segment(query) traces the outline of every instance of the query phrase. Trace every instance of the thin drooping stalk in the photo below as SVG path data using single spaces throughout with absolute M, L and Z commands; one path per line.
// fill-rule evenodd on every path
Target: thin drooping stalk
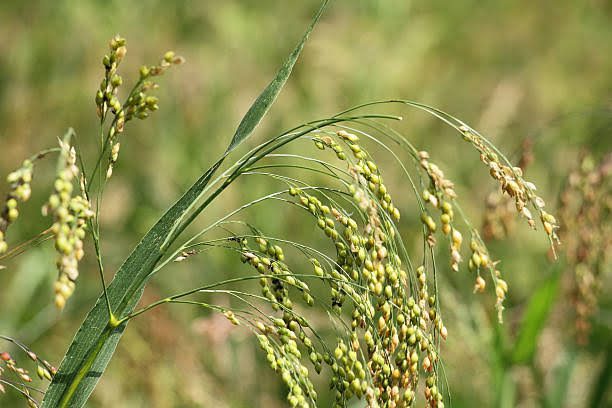
M 50 227 L 35 236 L 15 246 L 11 250 L 0 256 L 0 260 L 7 260 L 18 256 L 25 252 L 28 248 L 36 246 L 52 238 L 51 231 Z

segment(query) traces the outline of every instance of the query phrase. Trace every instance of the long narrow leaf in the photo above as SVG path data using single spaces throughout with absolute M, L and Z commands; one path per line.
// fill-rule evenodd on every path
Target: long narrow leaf
M 288 79 L 297 60 L 310 34 L 323 12 L 329 0 L 324 0 L 321 6 L 315 15 L 310 25 L 305 32 L 301 40 L 282 66 L 275 77 L 259 96 L 242 119 L 227 149 L 226 153 L 230 152 L 248 137 L 259 123 L 268 111 Z
M 199 178 L 190 188 L 158 221 L 140 242 L 117 272 L 108 289 L 109 302 L 116 316 L 121 317 L 131 312 L 140 299 L 148 277 L 176 236 L 175 229 L 178 224 L 201 197 L 203 191 L 227 155 L 250 135 L 268 111 L 286 82 L 309 35 L 322 13 L 328 1 L 324 0 L 300 41 L 278 72 L 272 81 L 255 101 L 239 125 L 223 157 Z M 42 408 L 59 407 L 83 407 L 101 376 L 105 370 L 125 329 L 125 324 L 115 327 L 108 325 L 109 318 L 103 297 L 100 297 L 78 331 L 48 390 L 42 403 Z
M 559 289 L 560 274 L 557 267 L 550 278 L 535 292 L 528 306 L 523 320 L 512 356 L 513 363 L 522 364 L 530 362 L 535 352 L 539 340 L 539 336 L 545 324 Z

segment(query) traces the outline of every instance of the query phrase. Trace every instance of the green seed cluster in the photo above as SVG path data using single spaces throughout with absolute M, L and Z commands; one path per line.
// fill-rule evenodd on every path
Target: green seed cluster
M 264 238 L 258 237 L 257 242 L 260 251 L 258 252 L 252 250 L 247 239 L 241 239 L 242 262 L 248 263 L 262 275 L 260 282 L 263 296 L 270 301 L 275 311 L 282 309 L 285 311 L 285 319 L 290 323 L 294 318 L 291 312 L 293 308 L 293 303 L 289 295 L 289 287 L 297 288 L 302 294 L 303 299 L 309 306 L 315 302 L 310 293 L 309 287 L 305 282 L 294 276 L 284 262 L 284 252 L 280 246 L 271 244 Z
M 55 247 L 58 254 L 57 266 L 59 274 L 54 286 L 55 298 L 55 305 L 60 310 L 64 308 L 66 301 L 72 294 L 75 288 L 75 282 L 78 277 L 78 262 L 84 257 L 83 240 L 86 234 L 87 220 L 94 216 L 89 203 L 81 194 L 73 195 L 74 188 L 73 183 L 79 173 L 76 163 L 76 150 L 65 141 L 60 142 L 61 151 L 57 177 L 54 183 L 54 191 L 43 208 L 43 214 L 52 214 L 54 222 L 51 228 L 55 238 Z
M 436 365 L 439 360 L 434 336 L 447 337 L 447 332 L 438 313 L 435 298 L 428 293 L 425 267 L 417 268 L 417 286 L 409 286 L 408 275 L 397 252 L 393 221 L 399 221 L 400 216 L 383 181 L 377 166 L 363 148 L 357 144 L 358 137 L 342 130 L 337 136 L 351 146 L 356 161 L 347 160 L 354 182 L 349 188 L 355 202 L 362 211 L 363 227 L 339 209 L 331 207 L 329 211 L 333 218 L 326 216 L 326 207 L 302 193 L 298 195 L 302 204 L 308 203 L 308 208 L 317 218 L 318 224 L 333 241 L 337 250 L 336 266 L 332 272 L 326 272 L 314 261 L 315 274 L 331 278 L 332 294 L 337 281 L 343 283 L 337 288 L 351 300 L 351 331 L 347 340 L 340 339 L 331 360 L 332 378 L 331 387 L 336 390 L 336 407 L 343 407 L 353 397 L 366 399 L 368 406 L 403 407 L 413 405 L 420 374 L 419 363 L 432 385 L 426 393 L 432 406 L 443 406 L 441 393 L 437 391 Z M 342 232 L 338 232 L 330 221 L 339 221 Z M 328 141 L 323 146 L 335 146 Z M 416 298 L 408 293 L 415 291 Z
M 326 148 L 330 148 L 334 151 L 336 155 L 339 160 L 346 160 L 346 153 L 342 147 L 337 141 L 330 137 L 318 137 L 314 139 L 314 141 L 316 147 L 321 150 L 325 150 Z
M 266 358 L 271 368 L 279 374 L 289 391 L 288 392 L 287 400 L 291 407 L 307 408 L 316 405 L 317 394 L 309 377 L 309 370 L 299 361 L 302 357 L 295 340 L 296 336 L 294 332 L 286 328 L 283 320 L 279 318 L 280 322 L 275 322 L 274 327 L 268 326 L 265 328 L 266 334 L 258 334 L 257 338 L 260 346 L 266 354 Z M 274 343 L 270 339 L 273 335 L 277 339 Z
M 318 228 L 322 230 L 326 237 L 332 241 L 336 249 L 338 260 L 337 267 L 328 273 L 324 271 L 319 261 L 314 258 L 310 261 L 314 264 L 315 274 L 326 278 L 331 287 L 331 307 L 336 313 L 340 313 L 347 294 L 350 296 L 355 295 L 352 286 L 348 285 L 348 274 L 354 277 L 357 275 L 357 271 L 351 268 L 352 257 L 348 256 L 348 248 L 347 244 L 336 227 L 336 223 L 344 225 L 346 235 L 357 228 L 357 223 L 351 218 L 347 216 L 342 216 L 338 210 L 322 203 L 320 199 L 294 187 L 290 189 L 289 194 L 300 199 L 300 204 L 316 218 Z
M 360 185 L 367 184 L 368 189 L 378 200 L 380 206 L 396 221 L 400 221 L 400 211 L 395 206 L 386 185 L 384 184 L 382 176 L 378 168 L 365 149 L 356 142 L 360 139 L 355 135 L 344 131 L 340 131 L 336 134 L 348 143 L 358 162 L 348 167 L 350 172 L 351 170 L 355 179 Z M 357 189 L 351 190 L 356 200 L 363 204 L 360 195 L 355 196 Z
M 159 64 L 152 66 L 142 66 L 140 70 L 140 78 L 124 104 L 120 102 L 117 96 L 117 92 L 123 81 L 122 77 L 117 73 L 118 66 L 127 52 L 126 39 L 116 35 L 109 43 L 110 53 L 104 56 L 102 63 L 106 72 L 95 97 L 98 115 L 103 123 L 109 112 L 113 115 L 113 120 L 109 130 L 108 140 L 110 147 L 109 164 L 107 168 L 106 179 L 112 177 L 113 167 L 117 160 L 120 148 L 119 136 L 124 130 L 125 123 L 134 118 L 145 119 L 149 116 L 149 113 L 158 110 L 158 98 L 147 94 L 159 86 L 150 78 L 161 75 L 171 66 L 183 63 L 184 59 L 170 51 L 165 54 Z
M 310 259 L 314 274 L 330 287 L 330 308 L 338 317 L 351 316 L 346 337 L 340 336 L 333 351 L 318 350 L 305 332 L 306 322 L 293 312 L 293 304 L 289 299 L 288 287 L 295 287 L 303 292 L 307 304 L 314 302 L 302 280 L 292 275 L 284 260 L 283 252 L 263 238 L 257 237 L 258 251 L 253 250 L 245 239 L 240 240 L 242 259 L 261 273 L 262 293 L 284 317 L 273 319 L 273 325 L 261 325 L 259 339 L 273 369 L 280 372 L 290 391 L 289 400 L 292 406 L 306 406 L 293 389 L 301 388 L 302 396 L 306 390 L 303 385 L 295 387 L 295 370 L 283 375 L 283 367 L 289 367 L 287 356 L 297 357 L 292 342 L 304 349 L 318 373 L 323 363 L 331 369 L 332 376 L 330 385 L 336 396 L 335 407 L 344 407 L 354 398 L 365 400 L 370 407 L 404 407 L 413 405 L 421 373 L 425 373 L 425 395 L 431 407 L 443 407 L 442 394 L 438 389 L 437 366 L 438 362 L 437 337 L 445 339 L 448 333 L 438 312 L 435 296 L 429 293 L 425 266 L 417 269 L 412 283 L 398 253 L 394 222 L 400 219 L 399 210 L 395 207 L 377 166 L 363 147 L 358 144 L 358 137 L 343 130 L 336 133 L 315 137 L 314 142 L 319 149 L 331 149 L 339 160 L 345 161 L 354 182 L 346 186 L 356 205 L 357 213 L 352 214 L 323 197 L 296 186 L 291 186 L 288 192 L 304 210 L 311 214 L 322 234 L 334 245 L 335 257 L 332 262 L 314 257 Z M 352 151 L 351 155 L 345 154 L 345 145 Z
M 100 118 L 104 119 L 109 110 L 118 116 L 118 127 L 122 129 L 126 117 L 120 113 L 122 109 L 121 104 L 117 97 L 117 91 L 123 81 L 121 76 L 117 74 L 117 69 L 127 52 L 126 44 L 126 40 L 119 36 L 115 36 L 109 43 L 110 53 L 104 56 L 102 61 L 105 71 L 104 77 L 96 94 L 95 100 L 97 109 L 97 113 Z
M 243 261 L 258 271 L 263 295 L 281 317 L 270 316 L 271 324 L 257 323 L 259 342 L 272 368 L 280 374 L 289 390 L 288 400 L 292 406 L 309 406 L 317 401 L 305 370 L 299 361 L 307 355 L 318 374 L 325 365 L 331 370 L 330 388 L 335 392 L 335 408 L 346 407 L 353 398 L 365 401 L 368 407 L 411 407 L 416 403 L 416 394 L 420 388 L 429 407 L 445 407 L 439 376 L 439 339 L 446 340 L 448 333 L 440 313 L 436 293 L 430 289 L 431 271 L 427 265 L 403 267 L 404 253 L 396 233 L 396 224 L 400 219 L 400 213 L 385 185 L 379 167 L 359 141 L 359 137 L 345 130 L 325 132 L 311 137 L 317 149 L 332 151 L 337 159 L 346 164 L 348 177 L 342 181 L 354 203 L 345 209 L 320 189 L 290 184 L 287 192 L 295 204 L 311 215 L 320 232 L 333 246 L 335 255 L 327 257 L 319 256 L 310 258 L 313 274 L 329 288 L 329 308 L 347 330 L 340 333 L 332 350 L 316 346 L 308 334 L 309 323 L 296 313 L 291 295 L 297 290 L 309 306 L 315 302 L 304 280 L 291 272 L 281 248 L 260 235 L 253 239 L 238 238 Z M 458 271 L 462 256 L 463 235 L 454 225 L 456 206 L 454 185 L 435 164 L 430 162 L 428 152 L 416 152 L 417 162 L 429 181 L 421 196 L 426 205 L 422 217 L 427 244 L 434 246 L 438 232 L 449 240 L 451 269 Z M 472 230 L 468 266 L 476 276 L 475 291 L 483 291 L 486 284 L 480 273 L 488 269 L 494 282 L 500 318 L 508 288 L 477 231 Z M 519 211 L 525 216 L 524 204 L 530 202 L 541 204 L 528 183 L 519 176 L 512 180 L 519 180 L 526 192 L 522 196 L 504 177 L 496 177 L 515 201 L 524 203 Z M 474 143 L 481 152 L 489 152 L 488 147 L 475 136 Z M 546 222 L 556 225 L 539 205 L 540 213 Z M 488 156 L 487 164 L 496 161 Z
M 110 156 L 106 176 L 108 180 L 112 175 L 114 163 L 117 161 L 120 146 L 118 139 L 119 134 L 123 132 L 125 123 L 127 121 L 125 112 L 117 96 L 118 89 L 123 84 L 123 79 L 117 72 L 118 67 L 127 52 L 126 40 L 119 36 L 115 36 L 109 43 L 110 53 L 104 56 L 102 61 L 105 71 L 104 77 L 96 94 L 95 99 L 98 115 L 103 123 L 109 112 L 115 116 L 109 132 L 108 141 L 110 145 Z
M 0 255 L 6 252 L 8 247 L 5 237 L 6 231 L 9 225 L 17 220 L 19 214 L 18 203 L 27 201 L 31 195 L 31 185 L 33 170 L 33 164 L 31 160 L 25 160 L 21 167 L 7 176 L 7 181 L 10 186 L 10 190 L 7 196 L 5 204 L 0 216 Z
M 516 209 L 519 214 L 526 219 L 529 225 L 535 229 L 535 221 L 531 212 L 527 206 L 530 202 L 534 209 L 539 213 L 541 222 L 545 231 L 554 247 L 559 241 L 556 231 L 559 227 L 555 218 L 544 210 L 545 205 L 544 200 L 535 193 L 536 189 L 534 184 L 523 179 L 523 170 L 519 167 L 512 167 L 502 163 L 497 154 L 485 141 L 482 137 L 465 125 L 458 127 L 463 134 L 464 139 L 473 145 L 480 154 L 480 158 L 483 163 L 488 166 L 490 174 L 494 179 L 498 181 L 503 191 L 509 196 L 514 199 Z
M 358 347 L 349 346 L 340 338 L 334 351 L 333 360 L 331 367 L 333 374 L 331 383 L 336 390 L 336 394 L 337 403 L 354 395 L 360 400 L 368 390 L 369 386 L 367 379 L 367 367 L 364 366 L 358 353 L 361 349 Z
M 139 73 L 140 77 L 138 84 L 127 100 L 124 107 L 126 122 L 135 117 L 139 119 L 146 119 L 150 113 L 159 109 L 158 102 L 158 98 L 147 93 L 158 88 L 158 84 L 151 79 L 161 75 L 173 65 L 179 65 L 184 62 L 184 58 L 176 55 L 173 51 L 167 51 L 164 55 L 160 62 L 156 65 L 150 66 L 142 66 Z
M 289 289 L 292 288 L 301 293 L 303 301 L 311 307 L 314 303 L 314 299 L 310 293 L 310 289 L 306 282 L 295 276 L 284 262 L 285 258 L 283 249 L 260 236 L 254 240 L 259 250 L 252 249 L 247 238 L 240 239 L 241 258 L 243 262 L 249 264 L 261 274 L 260 283 L 262 290 L 262 294 L 270 303 L 273 310 L 282 313 L 282 318 L 270 317 L 272 324 L 268 325 L 258 322 L 257 327 L 263 334 L 258 335 L 260 345 L 266 353 L 268 361 L 273 370 L 280 374 L 289 391 L 288 400 L 292 407 L 305 407 L 314 406 L 317 396 L 313 386 L 308 376 L 308 370 L 300 361 L 302 354 L 298 345 L 298 340 L 317 373 L 321 371 L 324 357 L 316 349 L 312 340 L 306 333 L 307 322 L 293 311 L 294 305 Z

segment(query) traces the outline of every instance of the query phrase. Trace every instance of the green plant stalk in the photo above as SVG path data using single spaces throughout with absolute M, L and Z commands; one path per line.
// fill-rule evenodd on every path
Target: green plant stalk
M 25 252 L 29 247 L 33 247 L 39 245 L 39 244 L 52 238 L 51 232 L 51 228 L 47 228 L 47 229 L 26 241 L 22 242 L 4 254 L 0 256 L 0 261 L 7 260 L 18 256 Z
M 98 173 L 98 186 L 96 202 L 96 216 L 88 221 L 93 240 L 98 267 L 98 271 L 110 321 L 112 321 L 116 319 L 109 301 L 104 273 L 104 269 L 100 244 L 100 234 L 99 213 L 106 180 L 102 179 L 101 163 L 107 152 L 111 135 L 111 130 L 117 121 L 117 117 L 113 118 L 105 137 L 104 134 L 104 125 L 108 111 L 100 117 L 100 139 L 99 154 L 94 168 L 90 177 L 92 181 Z M 84 180 L 85 191 L 84 192 L 88 201 L 90 200 L 89 193 L 91 185 L 87 183 L 86 171 L 82 160 L 82 156 L 78 155 Z M 143 81 L 141 77 L 130 91 L 127 99 L 133 96 Z M 125 109 L 127 102 L 122 107 L 123 111 Z

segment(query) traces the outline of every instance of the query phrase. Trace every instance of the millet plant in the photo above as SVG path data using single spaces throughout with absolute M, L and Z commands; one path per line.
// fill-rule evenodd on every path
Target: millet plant
M 326 5 L 325 1 L 295 49 L 243 118 L 226 150 L 158 220 L 121 266 L 107 286 L 101 247 L 99 217 L 104 188 L 111 178 L 129 121 L 146 118 L 158 109 L 158 99 L 153 95 L 159 76 L 184 60 L 170 51 L 156 65 L 142 67 L 134 85 L 123 100 L 119 95 L 124 81 L 117 71 L 127 52 L 125 40 L 118 36 L 111 40 L 109 53 L 103 58 L 104 76 L 94 98 L 100 125 L 99 154 L 95 163 L 86 163 L 78 147 L 87 140 L 69 129 L 56 146 L 33 156 L 7 177 L 10 189 L 0 216 L 0 262 L 20 253 L 33 243 L 54 239 L 58 274 L 54 289 L 54 303 L 60 310 L 68 303 L 77 283 L 85 239 L 93 241 L 102 293 L 84 321 L 57 369 L 13 338 L 1 337 L 19 346 L 37 365 L 38 376 L 51 382 L 45 393 L 31 386 L 30 374 L 8 352 L 0 355 L 0 391 L 14 387 L 33 407 L 83 407 L 109 362 L 129 321 L 156 307 L 168 304 L 185 304 L 222 313 L 232 323 L 251 330 L 270 365 L 286 385 L 288 404 L 293 407 L 317 406 L 317 392 L 310 377 L 327 371 L 337 407 L 346 407 L 352 399 L 363 400 L 368 407 L 444 406 L 446 395 L 440 344 L 449 336 L 440 308 L 437 273 L 471 273 L 475 292 L 492 291 L 501 322 L 508 286 L 494 257 L 460 208 L 454 186 L 428 152 L 419 149 L 391 126 L 402 117 L 378 112 L 393 104 L 430 114 L 455 130 L 463 143 L 468 143 L 519 214 L 534 230 L 539 223 L 553 246 L 557 243 L 557 220 L 544 210 L 544 202 L 534 187 L 489 140 L 462 121 L 438 109 L 407 100 L 387 100 L 362 104 L 330 117 L 306 123 L 275 135 L 236 156 L 237 149 L 250 136 L 284 86 L 308 37 Z M 147 282 L 177 262 L 198 262 L 213 248 L 223 249 L 241 259 L 246 268 L 239 274 L 137 307 Z M 57 175 L 42 213 L 51 218 L 50 227 L 32 240 L 18 245 L 9 244 L 8 227 L 18 220 L 20 204 L 29 199 L 36 161 L 54 155 L 58 157 Z M 283 238 L 241 217 L 246 209 L 274 203 L 285 205 L 310 219 L 320 238 L 308 243 L 298 234 Z M 271 179 L 278 188 L 239 206 L 188 237 L 188 228 L 238 178 Z M 423 249 L 418 258 L 408 250 L 399 228 L 403 214 L 414 213 L 420 218 Z M 397 165 L 406 179 L 405 188 L 393 190 L 385 181 L 378 158 L 371 151 L 382 151 L 384 163 Z M 320 334 L 321 324 L 308 320 L 308 307 L 324 309 L 337 338 L 333 342 Z M 399 195 L 414 195 L 415 206 L 402 209 L 393 198 Z M 438 260 L 437 251 L 440 241 L 447 241 L 450 262 Z M 211 296 L 220 294 L 232 299 L 231 307 L 214 304 Z M 299 145 L 300 155 L 287 148 Z

